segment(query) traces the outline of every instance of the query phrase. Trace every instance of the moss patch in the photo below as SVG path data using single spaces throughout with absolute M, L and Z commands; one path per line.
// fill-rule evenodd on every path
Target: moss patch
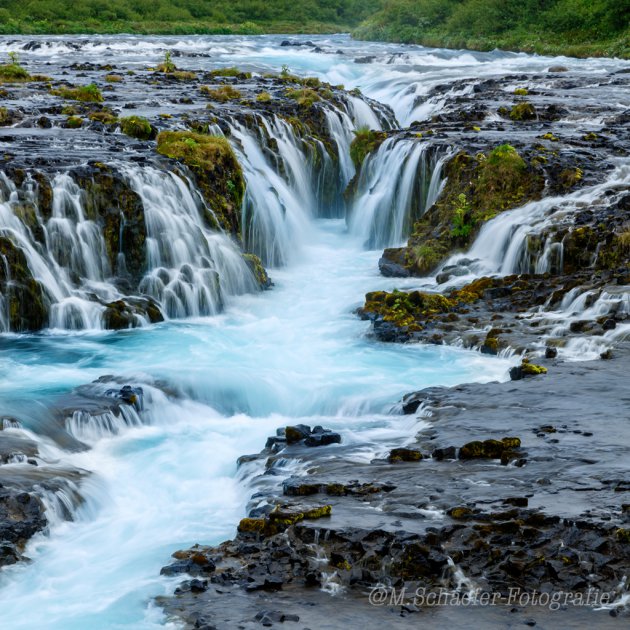
M 354 131 L 355 136 L 350 146 L 350 155 L 358 171 L 367 156 L 371 153 L 377 150 L 387 137 L 386 132 L 371 130 L 365 127 Z

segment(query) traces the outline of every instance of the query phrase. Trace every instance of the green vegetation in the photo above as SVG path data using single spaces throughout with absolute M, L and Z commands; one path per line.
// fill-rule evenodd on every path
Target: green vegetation
M 361 127 L 354 132 L 355 136 L 350 147 L 350 155 L 356 168 L 359 169 L 368 154 L 378 149 L 387 137 L 386 132 L 371 130 L 366 127 Z
M 235 34 L 256 35 L 266 33 L 326 33 L 352 31 L 356 38 L 478 50 L 506 49 L 547 54 L 565 54 L 573 56 L 611 56 L 630 57 L 629 0 L 272 0 L 175 0 L 30 0 L 3 0 L 0 9 L 0 34 L 104 33 L 175 34 Z
M 97 85 L 92 83 L 86 86 L 81 86 L 73 88 L 67 87 L 63 87 L 51 90 L 51 94 L 58 96 L 64 99 L 73 100 L 84 102 L 101 102 L 104 100 L 101 92 Z
M 72 129 L 80 128 L 82 126 L 83 120 L 80 116 L 70 116 L 66 121 L 66 127 Z
M 274 0 L 268 3 L 261 0 L 164 0 L 56 0 L 30 0 L 26 3 L 15 0 L 4 0 L 0 5 L 0 34 L 29 33 L 141 33 L 182 34 L 237 34 L 342 32 L 353 28 L 380 8 L 383 0 Z
M 629 22 L 630 3 L 626 0 L 385 0 L 382 10 L 366 20 L 354 33 L 356 38 L 419 44 L 430 46 L 484 50 L 498 48 L 546 54 L 565 54 L 573 56 L 613 56 L 630 57 Z
M 296 101 L 301 107 L 308 108 L 312 107 L 314 103 L 320 101 L 321 98 L 317 91 L 310 88 L 299 89 L 287 90 L 286 96 Z
M 31 79 L 30 75 L 23 67 L 19 65 L 19 55 L 13 51 L 8 54 L 9 58 L 9 63 L 4 64 L 0 64 L 0 83 L 9 82 L 18 82 L 27 81 Z
M 151 125 L 147 119 L 139 116 L 131 116 L 119 119 L 121 130 L 124 134 L 134 138 L 145 140 L 149 139 L 152 133 L 152 129 Z
M 203 86 L 200 88 L 202 92 L 212 100 L 224 103 L 232 100 L 236 100 L 242 98 L 242 93 L 237 89 L 228 84 L 215 89 L 212 89 L 207 86 Z

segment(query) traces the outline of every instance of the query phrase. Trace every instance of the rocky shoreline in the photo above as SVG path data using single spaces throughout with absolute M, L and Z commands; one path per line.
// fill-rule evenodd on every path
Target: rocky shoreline
M 625 579 L 630 568 L 628 482 L 624 462 L 628 433 L 628 394 L 625 382 L 630 360 L 630 345 L 619 345 L 612 360 L 577 363 L 543 360 L 549 373 L 515 382 L 465 385 L 452 388 L 433 388 L 409 395 L 402 402 L 402 413 L 417 414 L 427 422 L 409 442 L 361 464 L 353 456 L 357 445 L 310 448 L 302 441 L 287 443 L 272 437 L 260 455 L 241 459 L 241 468 L 263 459 L 265 471 L 255 480 L 250 515 L 242 521 L 235 539 L 213 548 L 198 546 L 175 554 L 176 562 L 162 570 L 167 575 L 186 573 L 193 577 L 179 584 L 174 597 L 159 600 L 168 615 L 196 628 L 251 627 L 301 621 L 296 627 L 338 627 L 346 615 L 369 629 L 385 621 L 401 627 L 411 622 L 399 619 L 413 614 L 419 620 L 447 618 L 463 626 L 465 614 L 452 608 L 447 611 L 408 603 L 377 608 L 368 602 L 368 594 L 379 584 L 413 593 L 420 588 L 429 593 L 479 591 L 500 594 L 502 604 L 494 612 L 481 605 L 474 609 L 481 621 L 496 616 L 500 627 L 509 627 L 513 620 L 572 624 L 592 617 L 599 627 L 624 623 L 623 603 L 627 598 Z M 589 589 L 612 594 L 618 605 L 597 613 L 570 605 L 548 618 L 527 606 L 508 606 L 510 591 L 587 593 Z M 296 459 L 306 474 L 285 478 L 284 467 Z

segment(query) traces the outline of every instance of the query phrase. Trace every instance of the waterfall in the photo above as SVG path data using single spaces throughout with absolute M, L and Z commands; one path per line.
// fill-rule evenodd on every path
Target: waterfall
M 363 239 L 368 248 L 378 248 L 400 244 L 409 234 L 414 221 L 421 217 L 436 200 L 443 184 L 442 168 L 449 154 L 429 142 L 421 142 L 415 139 L 388 138 L 377 151 L 367 157 L 361 169 L 355 198 L 349 220 L 350 231 Z
M 191 183 L 172 173 L 160 171 L 156 168 L 121 165 L 120 170 L 128 180 L 131 187 L 141 198 L 144 209 L 147 234 L 146 243 L 147 272 L 139 284 L 140 293 L 153 298 L 161 304 L 167 316 L 171 318 L 212 315 L 220 312 L 225 296 L 236 295 L 255 290 L 255 280 L 237 247 L 227 235 L 209 230 L 204 226 L 201 214 L 201 196 L 194 193 Z
M 49 312 L 49 326 L 58 329 L 102 329 L 106 304 L 129 297 L 133 300 L 134 286 L 130 296 L 119 288 L 118 281 L 125 271 L 125 259 L 121 251 L 117 255 L 117 279 L 113 274 L 101 225 L 86 212 L 86 194 L 69 172 L 57 174 L 51 182 L 52 200 L 49 218 L 42 216 L 29 180 L 19 189 L 2 172 L 0 181 L 0 236 L 5 236 L 24 254 L 31 275 L 42 287 Z M 146 233 L 145 253 L 146 273 L 136 288 L 136 295 L 153 298 L 169 318 L 211 315 L 220 311 L 226 297 L 256 291 L 256 279 L 230 236 L 213 231 L 204 225 L 200 210 L 204 201 L 186 178 L 153 167 L 121 164 L 115 166 L 142 201 Z M 6 296 L 0 295 L 0 332 L 9 330 Z M 0 257 L 4 277 L 11 281 L 9 264 L 5 257 Z M 139 313 L 134 313 L 135 325 L 148 325 L 148 318 Z M 124 215 L 119 230 L 124 230 Z

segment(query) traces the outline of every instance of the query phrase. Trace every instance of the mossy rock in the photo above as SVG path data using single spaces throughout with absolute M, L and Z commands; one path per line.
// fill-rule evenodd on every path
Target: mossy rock
M 271 287 L 272 283 L 263 265 L 261 260 L 256 254 L 243 254 L 243 257 L 256 279 L 259 286 L 263 290 Z
M 529 102 L 522 102 L 524 103 L 519 103 L 513 106 L 510 112 L 509 116 L 511 120 L 516 121 L 522 121 L 535 120 L 537 117 L 537 113 L 535 108 L 533 104 Z
M 228 141 L 223 137 L 184 131 L 163 131 L 157 137 L 157 151 L 167 157 L 178 160 L 190 168 L 209 208 L 205 216 L 206 223 L 212 228 L 222 228 L 239 236 L 241 231 L 240 221 L 242 204 L 245 192 L 245 181 L 241 167 Z
M 88 166 L 74 171 L 72 175 L 84 192 L 84 204 L 87 217 L 101 225 L 107 253 L 112 269 L 118 275 L 118 258 L 120 253 L 124 254 L 126 270 L 132 281 L 138 282 L 146 271 L 146 225 L 142 201 L 137 193 L 131 189 L 128 183 L 120 174 L 101 163 L 90 163 Z
M 16 332 L 32 332 L 40 330 L 46 326 L 48 321 L 48 307 L 43 288 L 39 282 L 35 280 L 28 266 L 27 259 L 23 252 L 9 237 L 0 236 L 0 293 L 3 297 L 6 321 L 11 331 Z
M 138 116 L 130 116 L 128 117 L 124 117 L 119 120 L 121 130 L 124 134 L 137 139 L 146 140 L 150 139 L 153 134 L 153 130 L 151 124 L 146 118 Z
M 390 462 L 415 462 L 419 461 L 423 459 L 423 455 L 419 450 L 407 448 L 395 448 L 390 451 L 388 458 Z
M 483 441 L 476 441 L 470 442 L 461 447 L 459 454 L 459 459 L 500 459 L 505 451 L 511 450 L 516 448 L 520 448 L 521 442 L 519 438 L 508 437 L 501 440 L 496 440 L 492 439 Z
M 241 99 L 243 95 L 240 90 L 237 89 L 230 85 L 226 85 L 213 89 L 206 86 L 201 86 L 201 92 L 214 101 L 222 103 L 226 103 L 233 100 Z
M 405 268 L 413 275 L 427 275 L 435 269 L 453 252 L 466 249 L 474 239 L 483 225 L 499 213 L 521 205 L 532 200 L 539 199 L 544 189 L 545 177 L 539 165 L 528 164 L 513 146 L 504 144 L 490 151 L 473 156 L 465 152 L 458 153 L 444 167 L 446 182 L 438 201 L 415 223 L 405 251 Z
M 417 291 L 405 292 L 395 290 L 390 293 L 382 291 L 373 292 L 366 294 L 365 303 L 361 312 L 369 317 L 380 316 L 387 322 L 392 323 L 398 327 L 409 327 L 413 325 L 419 326 L 424 322 L 432 320 L 437 316 L 448 312 L 456 305 L 452 300 L 440 294 Z
M 103 102 L 104 98 L 100 90 L 96 84 L 93 83 L 85 86 L 71 87 L 64 87 L 66 86 L 51 90 L 51 94 L 69 100 L 74 100 L 82 102 Z

